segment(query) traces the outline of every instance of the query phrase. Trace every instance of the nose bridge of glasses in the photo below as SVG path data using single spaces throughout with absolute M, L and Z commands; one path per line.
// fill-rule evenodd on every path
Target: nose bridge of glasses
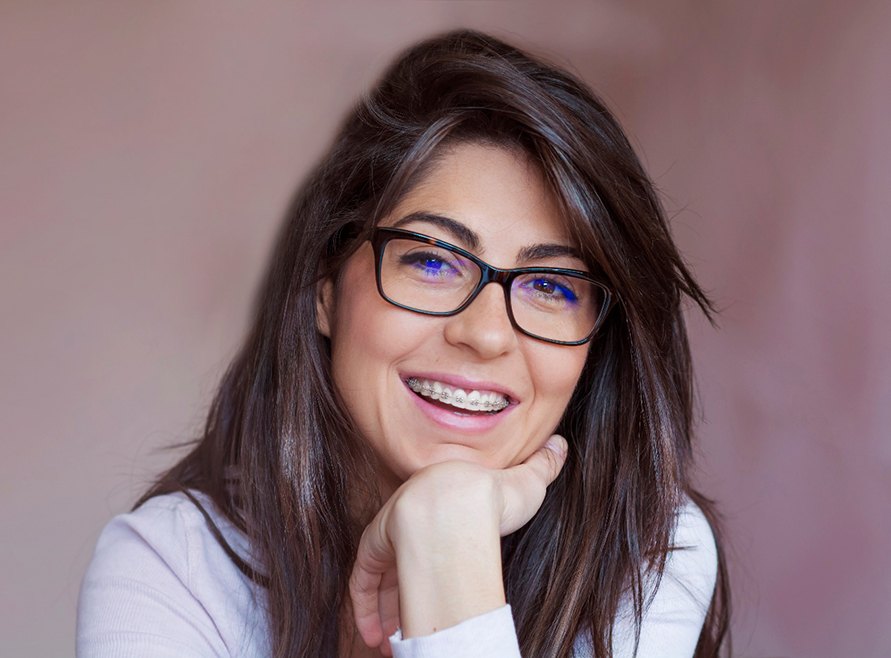
M 502 289 L 505 306 L 505 310 L 509 319 L 513 322 L 513 317 L 511 309 L 510 302 L 512 275 L 512 271 L 494 267 L 490 265 L 483 263 L 480 279 L 477 290 L 470 303 L 474 302 L 476 297 L 482 294 L 489 285 L 493 283 L 497 284 Z
M 504 306 L 499 309 L 499 313 L 503 312 L 508 320 L 513 324 L 513 319 L 510 307 L 510 272 L 489 266 L 482 269 L 480 280 L 477 288 L 462 310 L 466 311 L 469 307 L 473 306 L 480 307 L 482 304 L 479 300 L 489 288 L 490 284 L 498 284 L 497 287 L 501 289 L 502 293 L 500 296 L 504 301 Z M 487 306 L 492 302 L 486 302 Z
M 499 283 L 503 288 L 507 289 L 507 285 L 511 279 L 511 270 L 500 269 L 487 264 L 483 263 L 483 268 L 481 273 L 480 288 L 489 284 L 490 283 Z

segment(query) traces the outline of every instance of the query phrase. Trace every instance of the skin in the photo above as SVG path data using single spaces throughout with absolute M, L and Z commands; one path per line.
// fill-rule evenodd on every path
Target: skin
M 523 335 L 511 325 L 500 285 L 488 285 L 467 309 L 451 318 L 420 315 L 391 305 L 376 292 L 372 247 L 367 242 L 348 260 L 337 280 L 324 282 L 319 293 L 319 331 L 331 339 L 333 379 L 357 425 L 378 459 L 380 483 L 387 501 L 364 532 L 350 584 L 353 612 L 364 643 L 389 656 L 387 637 L 399 625 L 405 637 L 425 635 L 504 605 L 499 538 L 523 526 L 540 507 L 546 488 L 559 473 L 565 458 L 566 442 L 553 433 L 567 405 L 587 358 L 588 346 L 558 346 Z M 463 246 L 496 267 L 547 266 L 585 269 L 584 263 L 568 253 L 530 260 L 522 251 L 538 244 L 572 247 L 559 212 L 538 171 L 522 153 L 488 145 L 461 144 L 448 149 L 422 182 L 409 191 L 381 225 L 396 225 Z M 419 374 L 453 377 L 510 393 L 511 406 L 490 423 L 463 424 L 430 412 L 404 382 Z M 476 234 L 479 243 L 472 246 L 442 223 L 405 219 L 419 212 L 447 218 Z

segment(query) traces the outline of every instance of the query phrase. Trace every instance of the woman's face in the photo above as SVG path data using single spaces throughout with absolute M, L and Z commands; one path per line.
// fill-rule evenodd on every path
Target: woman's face
M 545 442 L 558 425 L 585 363 L 589 346 L 563 346 L 544 342 L 519 333 L 510 322 L 501 285 L 488 284 L 466 310 L 452 317 L 422 315 L 396 307 L 383 299 L 376 289 L 373 249 L 367 241 L 346 263 L 336 283 L 326 281 L 319 297 L 319 330 L 330 338 L 333 378 L 348 411 L 379 460 L 381 481 L 392 489 L 422 467 L 447 460 L 466 460 L 497 469 L 522 462 Z M 502 148 L 475 144 L 451 146 L 422 181 L 409 192 L 381 225 L 402 227 L 463 247 L 495 267 L 549 266 L 585 269 L 584 263 L 571 255 L 541 256 L 561 249 L 537 249 L 538 257 L 529 247 L 545 245 L 571 246 L 559 212 L 538 171 L 523 154 Z M 498 413 L 460 409 L 415 393 L 419 384 L 464 391 L 465 395 L 479 390 L 481 399 L 510 405 Z M 440 217 L 450 221 L 405 218 L 416 213 Z M 475 236 L 476 246 L 469 243 L 467 236 Z

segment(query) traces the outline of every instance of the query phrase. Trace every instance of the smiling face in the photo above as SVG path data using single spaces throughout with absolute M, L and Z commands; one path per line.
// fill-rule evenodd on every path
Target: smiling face
M 465 310 L 454 316 L 429 316 L 402 309 L 384 300 L 376 289 L 374 251 L 367 241 L 348 260 L 336 281 L 323 284 L 319 306 L 319 330 L 331 339 L 332 377 L 351 416 L 379 459 L 381 483 L 391 490 L 423 466 L 450 460 L 472 461 L 496 469 L 522 462 L 545 442 L 559 423 L 584 365 L 589 346 L 564 346 L 547 343 L 520 333 L 510 322 L 501 285 L 488 284 Z M 541 266 L 586 269 L 583 262 L 574 257 L 560 214 L 537 169 L 523 154 L 502 148 L 469 143 L 448 148 L 421 182 L 408 192 L 381 225 L 408 229 L 460 246 L 498 268 Z

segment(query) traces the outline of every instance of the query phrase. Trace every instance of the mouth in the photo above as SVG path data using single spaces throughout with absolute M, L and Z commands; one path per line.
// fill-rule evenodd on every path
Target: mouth
M 484 389 L 464 389 L 437 380 L 415 377 L 409 377 L 406 381 L 407 386 L 417 395 L 432 405 L 460 415 L 493 415 L 501 413 L 511 404 L 510 399 L 502 393 Z

